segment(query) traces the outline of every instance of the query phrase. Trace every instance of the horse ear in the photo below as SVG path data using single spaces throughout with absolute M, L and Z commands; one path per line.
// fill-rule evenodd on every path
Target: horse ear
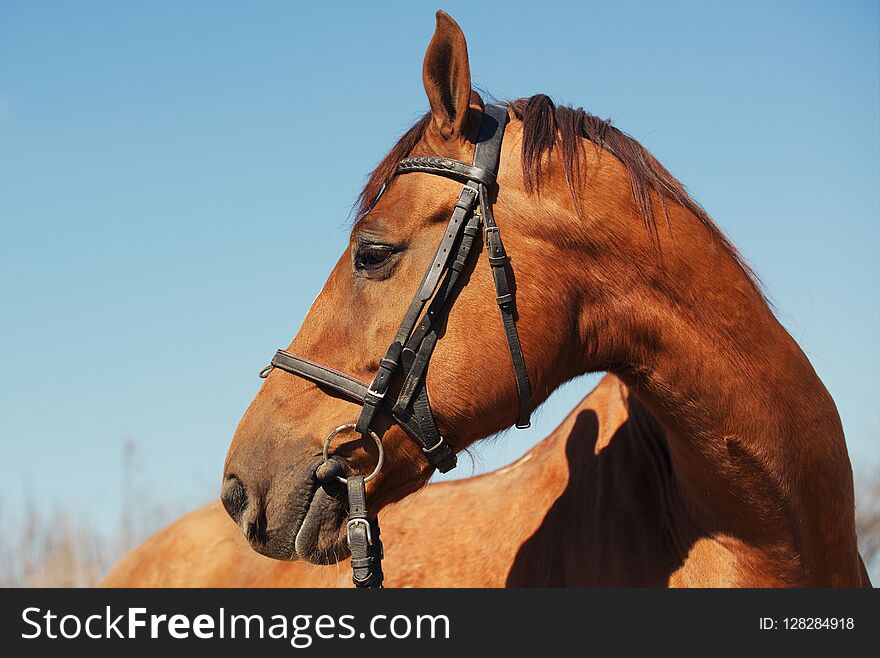
M 471 97 L 471 82 L 466 40 L 460 27 L 451 17 L 441 10 L 436 13 L 436 27 L 434 35 L 427 49 L 423 67 L 423 83 L 429 100 L 433 121 L 442 136 L 447 139 L 461 135 L 468 116 L 468 108 Z

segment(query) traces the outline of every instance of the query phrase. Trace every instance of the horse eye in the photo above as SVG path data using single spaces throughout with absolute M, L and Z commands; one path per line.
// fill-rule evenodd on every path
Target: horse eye
M 359 245 L 355 254 L 355 269 L 362 271 L 368 271 L 375 270 L 386 264 L 389 260 L 397 251 L 394 247 L 387 245 L 369 243 Z

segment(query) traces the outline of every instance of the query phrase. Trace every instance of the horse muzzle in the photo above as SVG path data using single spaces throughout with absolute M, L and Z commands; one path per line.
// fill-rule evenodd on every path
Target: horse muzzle
M 320 456 L 312 461 L 265 480 L 251 476 L 233 460 L 226 466 L 221 493 L 221 500 L 227 512 L 239 527 L 253 550 L 270 558 L 289 561 L 300 558 L 316 564 L 332 564 L 348 556 L 344 533 L 346 509 L 344 487 L 333 479 L 322 483 L 315 475 L 316 468 L 325 460 Z

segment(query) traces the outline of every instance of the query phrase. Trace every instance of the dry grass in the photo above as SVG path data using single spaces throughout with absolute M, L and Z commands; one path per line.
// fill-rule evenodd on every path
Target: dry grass
M 0 587 L 91 587 L 97 585 L 121 557 L 151 534 L 181 514 L 155 507 L 133 524 L 131 517 L 109 534 L 101 532 L 94 524 L 80 518 L 69 510 L 57 506 L 49 510 L 41 510 L 30 503 L 18 521 L 0 513 Z
M 0 587 L 87 587 L 97 584 L 111 565 L 118 552 L 109 549 L 108 541 L 88 525 L 73 521 L 70 516 L 57 509 L 47 514 L 33 508 L 25 513 L 22 521 L 16 524 L 6 519 L 4 526 L 18 525 L 14 531 L 5 531 L 0 546 Z
M 880 587 L 880 478 L 874 475 L 870 477 L 866 476 L 857 479 L 857 516 L 856 521 L 860 552 L 874 587 Z
M 184 513 L 189 505 L 157 502 L 149 493 L 155 490 L 149 483 L 148 470 L 138 463 L 135 442 L 126 439 L 122 444 L 120 469 L 121 479 L 118 494 L 121 507 L 118 521 L 109 531 L 101 531 L 95 523 L 68 506 L 56 505 L 48 507 L 31 499 L 26 502 L 23 509 L 9 510 L 0 506 L 0 587 L 91 587 L 97 585 L 121 557 L 153 533 Z

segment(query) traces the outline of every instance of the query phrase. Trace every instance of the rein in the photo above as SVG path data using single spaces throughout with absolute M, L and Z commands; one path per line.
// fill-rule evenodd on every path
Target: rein
M 352 554 L 353 582 L 358 587 L 382 587 L 381 561 L 383 556 L 377 519 L 367 514 L 365 484 L 378 475 L 384 461 L 384 450 L 380 439 L 371 428 L 378 409 L 390 415 L 420 447 L 431 465 L 444 474 L 457 465 L 456 454 L 438 431 L 428 396 L 426 382 L 427 368 L 437 342 L 441 323 L 452 307 L 454 290 L 482 227 L 498 304 L 515 376 L 519 400 L 516 428 L 529 428 L 532 405 L 532 394 L 515 320 L 515 298 L 508 274 L 509 261 L 492 210 L 490 191 L 495 189 L 502 142 L 508 115 L 506 108 L 489 103 L 484 110 L 472 165 L 448 158 L 429 156 L 406 158 L 397 165 L 396 174 L 427 173 L 461 181 L 463 186 L 437 251 L 371 383 L 367 384 L 336 370 L 280 349 L 268 365 L 259 376 L 264 379 L 276 368 L 318 384 L 363 406 L 357 422 L 338 427 L 324 439 L 323 460 L 316 470 L 316 478 L 324 484 L 337 479 L 347 486 L 349 514 L 347 537 Z M 330 444 L 338 433 L 351 430 L 376 442 L 379 450 L 378 464 L 370 475 L 341 477 L 346 468 L 339 458 L 330 456 Z M 396 396 L 388 395 L 391 378 L 399 371 L 404 381 Z

